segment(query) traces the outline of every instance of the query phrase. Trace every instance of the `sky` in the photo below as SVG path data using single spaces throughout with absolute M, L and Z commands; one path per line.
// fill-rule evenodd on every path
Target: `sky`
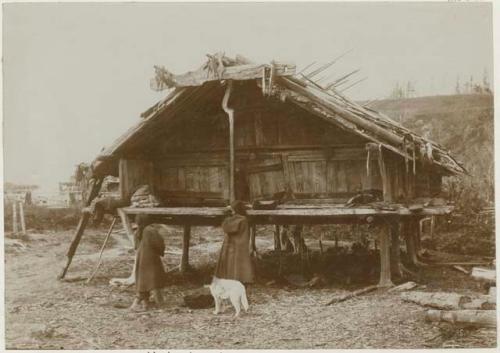
M 269 62 L 273 59 L 295 63 L 299 69 L 313 62 L 325 63 L 348 51 L 330 70 L 334 78 L 359 68 L 358 78 L 367 79 L 343 93 L 356 100 L 386 99 L 397 83 L 413 82 L 418 96 L 454 93 L 457 78 L 481 81 L 485 73 L 491 83 L 493 72 L 493 40 L 491 3 L 384 3 L 154 3 L 12 3 L 3 5 L 3 105 L 4 181 L 39 185 L 43 188 L 55 188 L 58 182 L 68 180 L 76 163 L 92 161 L 102 148 L 109 145 L 139 119 L 140 114 L 167 93 L 151 91 L 148 83 L 154 74 L 153 65 L 164 65 L 169 71 L 180 74 L 197 68 L 205 61 L 207 53 L 224 52 L 230 57 L 240 53 L 256 62 Z

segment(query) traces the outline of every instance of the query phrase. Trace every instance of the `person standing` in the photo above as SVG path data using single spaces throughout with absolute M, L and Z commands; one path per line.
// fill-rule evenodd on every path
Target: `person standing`
M 160 290 L 165 286 L 166 275 L 161 258 L 164 256 L 165 248 L 164 240 L 160 233 L 161 224 L 151 224 L 147 216 L 138 215 L 136 219 L 137 228 L 135 241 L 137 250 L 136 259 L 135 284 L 136 286 L 136 297 L 131 307 L 132 310 L 148 310 L 150 306 L 149 296 L 152 294 L 155 304 L 160 305 L 163 303 L 163 298 Z
M 254 269 L 250 253 L 250 237 L 249 226 L 245 206 L 243 202 L 236 200 L 231 204 L 230 209 L 231 214 L 223 221 L 222 226 L 225 236 L 215 271 L 215 277 L 223 279 L 230 279 L 237 280 L 246 285 L 254 282 Z

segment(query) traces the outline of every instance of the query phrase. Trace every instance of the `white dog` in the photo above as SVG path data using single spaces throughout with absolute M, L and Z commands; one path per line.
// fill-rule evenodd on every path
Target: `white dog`
M 218 314 L 221 308 L 222 300 L 229 298 L 236 311 L 235 317 L 239 316 L 241 307 L 240 304 L 242 305 L 245 311 L 248 311 L 249 306 L 246 294 L 245 288 L 242 283 L 236 280 L 222 279 L 214 277 L 210 285 L 206 285 L 203 287 L 209 288 L 215 302 L 215 307 L 214 314 Z

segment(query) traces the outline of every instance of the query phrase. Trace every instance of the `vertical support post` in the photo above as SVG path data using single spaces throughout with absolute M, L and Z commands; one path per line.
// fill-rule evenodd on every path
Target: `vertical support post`
M 280 231 L 280 227 L 279 225 L 275 225 L 274 238 L 274 250 L 277 251 L 278 249 L 281 250 Z
M 275 231 L 274 235 L 275 249 L 278 253 L 278 260 L 279 264 L 278 271 L 278 275 L 281 276 L 282 267 L 281 250 L 281 230 L 279 225 L 275 225 Z
M 118 207 L 117 212 L 118 214 L 122 223 L 122 225 L 125 231 L 127 236 L 131 243 L 134 248 L 138 245 L 135 242 L 134 232 L 133 230 L 129 218 L 123 209 L 119 208 Z
M 182 254 L 180 266 L 180 271 L 183 273 L 187 272 L 187 271 L 189 267 L 189 248 L 190 242 L 191 226 L 189 225 L 184 225 L 183 241 L 182 246 Z
M 406 223 L 406 227 L 405 236 L 407 252 L 409 259 L 410 263 L 416 266 L 427 266 L 418 260 L 417 254 L 416 233 L 418 229 L 418 220 L 411 218 Z
M 19 202 L 19 213 L 21 224 L 21 228 L 23 236 L 24 235 L 26 235 L 26 228 L 24 212 L 23 203 L 21 202 Z
M 420 244 L 421 234 L 420 228 L 418 225 L 419 221 L 415 221 L 417 222 L 414 222 L 413 232 L 412 232 L 414 239 L 415 248 L 417 256 L 417 258 L 421 250 L 421 242 Z
M 18 233 L 18 229 L 17 214 L 17 201 L 14 201 L 13 206 L 12 204 L 13 210 L 13 231 L 14 233 Z
M 235 164 L 234 139 L 234 109 L 228 108 L 228 101 L 232 91 L 232 87 L 233 83 L 232 80 L 228 80 L 226 90 L 223 98 L 222 107 L 224 111 L 228 114 L 229 126 L 229 164 L 230 168 L 229 187 L 229 197 L 231 202 L 235 200 L 235 182 L 234 178 Z
M 61 273 L 58 277 L 60 280 L 64 278 L 69 267 L 72 261 L 72 259 L 75 253 L 85 229 L 88 222 L 90 218 L 90 213 L 84 210 L 82 214 L 74 236 L 71 243 L 67 253 L 67 260 L 66 264 Z M 88 207 L 91 203 L 93 199 L 97 196 L 101 188 L 102 184 L 104 178 L 93 179 L 93 184 L 91 190 L 87 199 L 85 202 L 85 206 Z
M 393 200 L 390 179 L 391 176 L 387 169 L 382 146 L 379 146 L 378 155 L 378 161 L 383 187 L 383 197 L 384 201 L 390 202 Z
M 390 256 L 389 228 L 386 224 L 380 226 L 379 236 L 380 246 L 380 262 L 381 266 L 380 271 L 380 279 L 377 287 L 388 287 L 393 286 L 391 279 Z
M 251 230 L 250 228 L 251 234 L 251 251 L 253 255 L 256 255 L 257 250 L 256 249 L 255 236 L 256 238 L 256 225 L 252 224 L 254 225 L 251 225 Z
M 391 225 L 391 270 L 392 274 L 398 277 L 402 277 L 403 276 L 402 272 L 400 256 L 400 222 L 392 222 Z

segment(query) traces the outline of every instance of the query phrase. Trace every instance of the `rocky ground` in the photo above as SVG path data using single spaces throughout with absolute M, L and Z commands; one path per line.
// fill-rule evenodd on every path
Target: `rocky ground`
M 167 300 L 165 308 L 145 313 L 135 313 L 128 310 L 133 298 L 133 288 L 120 288 L 108 286 L 111 277 L 128 277 L 133 263 L 133 253 L 125 236 L 120 232 L 114 233 L 103 257 L 103 263 L 95 279 L 88 285 L 84 282 L 95 266 L 105 230 L 90 230 L 85 234 L 67 276 L 68 283 L 57 280 L 72 235 L 71 231 L 32 233 L 21 239 L 5 238 L 6 349 L 150 349 L 154 348 L 171 349 L 241 349 L 262 348 L 273 349 L 396 348 L 496 347 L 496 329 L 482 329 L 458 328 L 442 324 L 431 324 L 424 321 L 425 308 L 401 300 L 398 294 L 380 290 L 332 306 L 324 306 L 331 298 L 355 287 L 362 287 L 372 283 L 359 283 L 346 287 L 345 283 L 329 283 L 317 288 L 300 288 L 263 278 L 249 290 L 250 311 L 237 319 L 232 318 L 233 310 L 228 304 L 223 314 L 214 317 L 211 309 L 193 310 L 183 306 L 183 294 L 208 282 L 222 241 L 219 228 L 200 228 L 194 230 L 190 255 L 194 270 L 190 275 L 182 276 L 174 271 L 170 273 L 170 285 L 164 290 Z M 468 293 L 484 293 L 484 289 L 466 275 L 446 267 L 431 267 L 421 271 L 418 280 L 428 290 L 441 290 Z M 168 228 L 167 251 L 164 262 L 167 270 L 175 268 L 180 258 L 181 229 Z M 260 254 L 272 249 L 273 240 L 270 234 L 265 232 L 256 239 Z M 440 254 L 447 259 L 460 259 L 463 257 Z

